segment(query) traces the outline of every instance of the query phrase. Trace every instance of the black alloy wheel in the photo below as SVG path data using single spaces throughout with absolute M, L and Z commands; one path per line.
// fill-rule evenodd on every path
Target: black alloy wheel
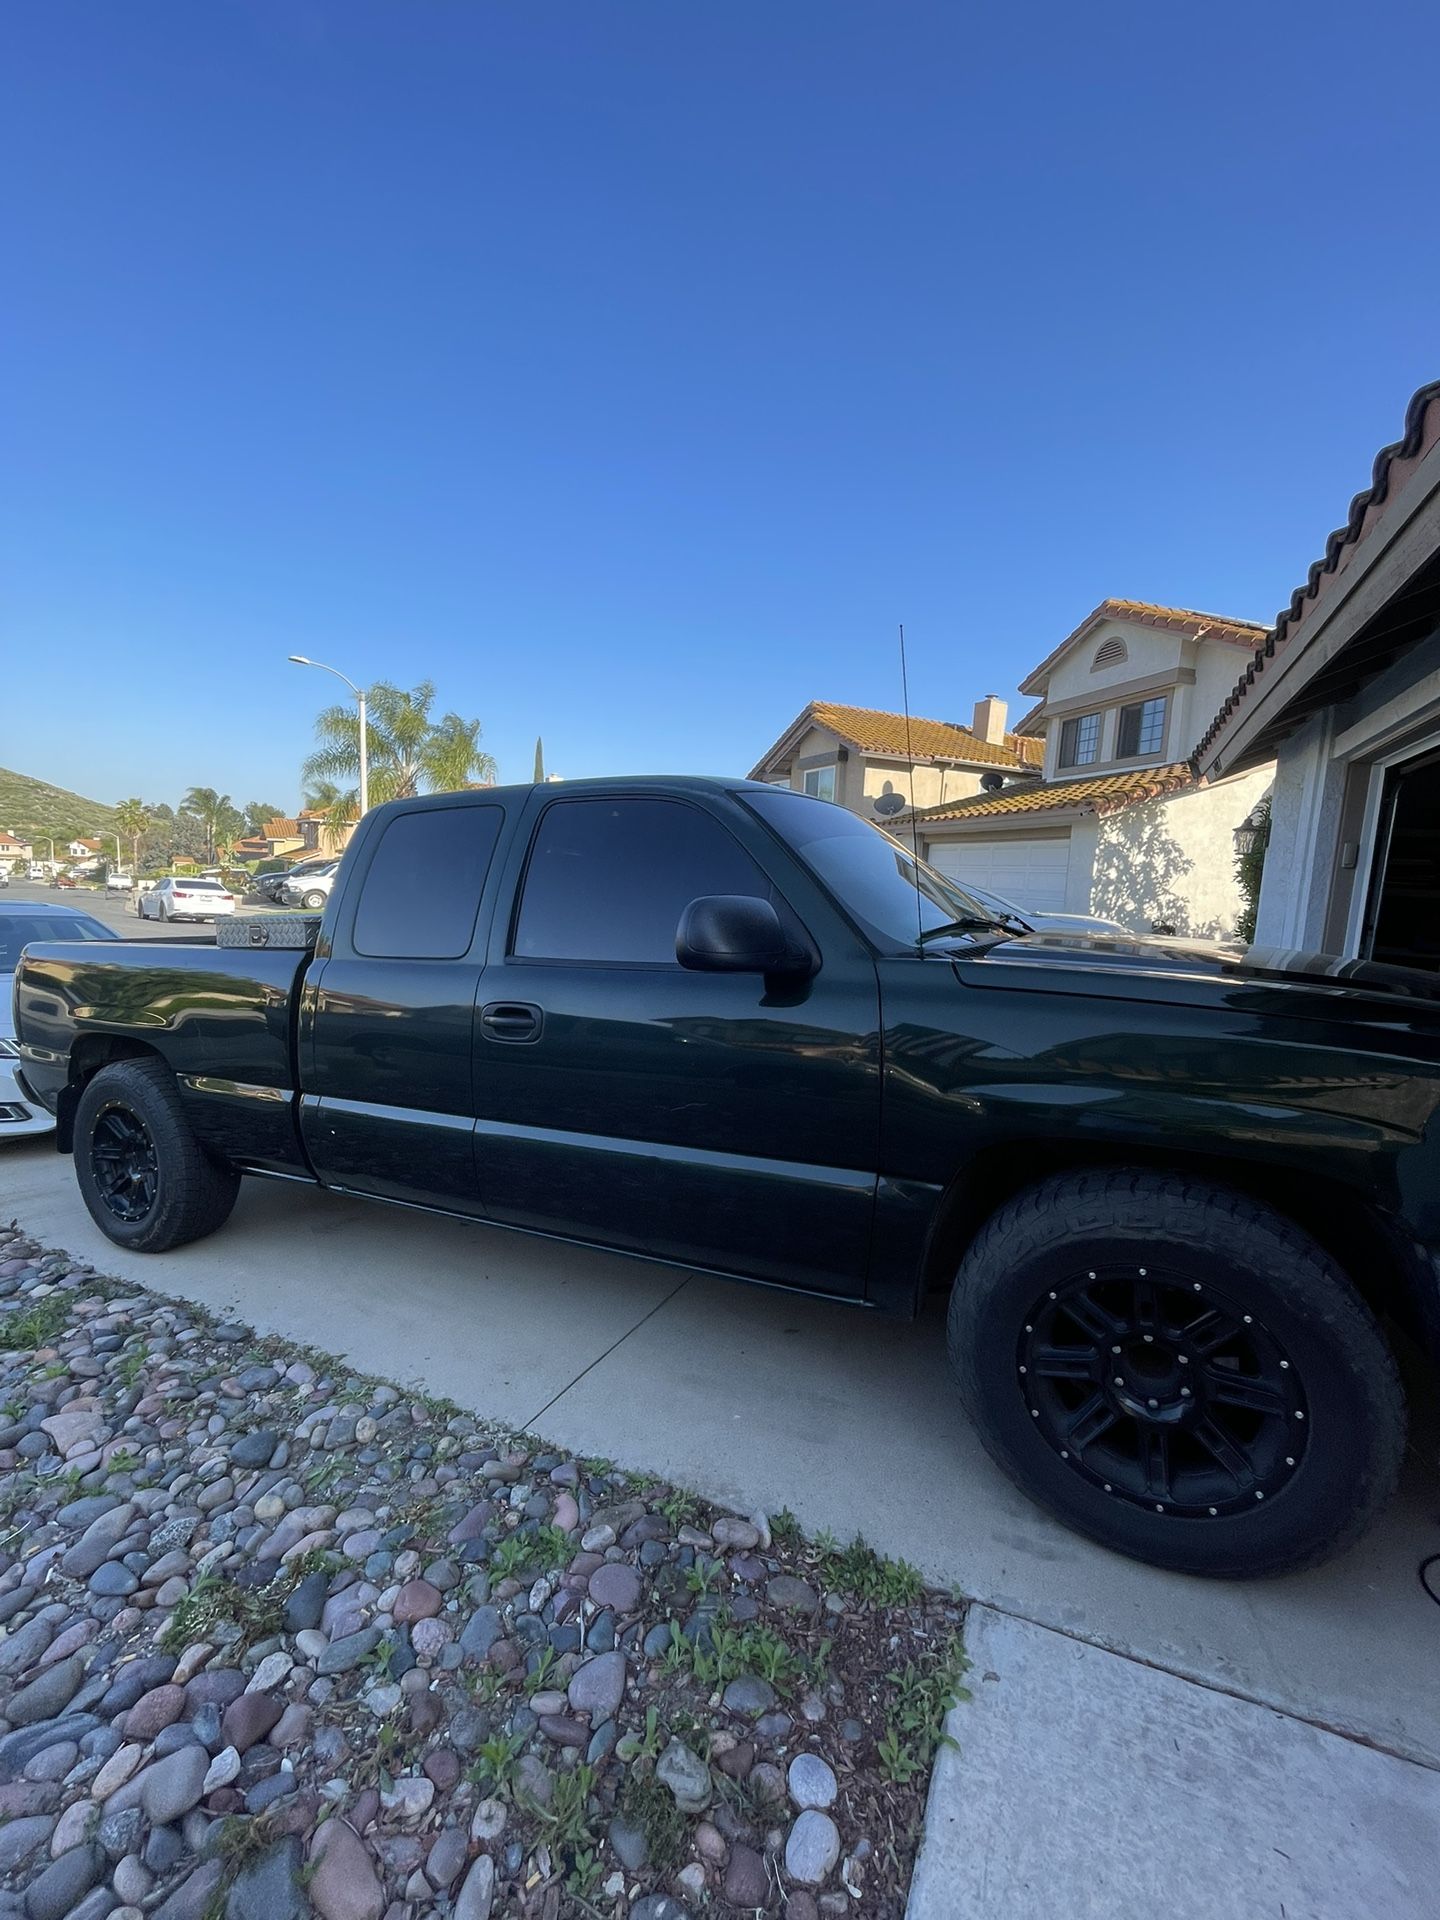
M 135 1224 L 146 1219 L 156 1204 L 159 1182 L 158 1158 L 152 1136 L 141 1118 L 129 1108 L 116 1105 L 105 1108 L 96 1120 L 91 1136 L 89 1155 L 94 1187 L 104 1207 L 119 1220 Z
M 988 1451 L 1028 1495 L 1071 1527 L 1124 1554 L 1175 1571 L 1226 1578 L 1267 1576 L 1317 1564 L 1357 1540 L 1390 1498 L 1404 1457 L 1407 1409 L 1395 1359 L 1368 1303 L 1322 1246 L 1262 1200 L 1207 1180 L 1151 1169 L 1114 1168 L 1058 1174 L 1012 1196 L 977 1233 L 955 1274 L 946 1340 L 962 1401 Z
M 1279 1492 L 1302 1462 L 1308 1438 L 1308 1409 L 1300 1373 L 1276 1336 L 1222 1290 L 1152 1265 L 1087 1269 L 1043 1294 L 1032 1306 L 1017 1345 L 1017 1387 L 1039 1431 L 1061 1460 L 1108 1495 L 1164 1513 L 1204 1520 L 1233 1515 Z

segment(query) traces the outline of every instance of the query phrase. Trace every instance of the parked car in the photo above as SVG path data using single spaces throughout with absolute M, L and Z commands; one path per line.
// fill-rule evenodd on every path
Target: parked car
M 8 868 L 0 868 L 0 889 L 8 889 L 10 885 L 10 873 Z
M 77 884 L 75 878 L 71 874 L 62 873 L 54 876 L 51 882 L 52 889 L 73 889 Z
M 844 808 L 747 781 L 598 780 L 429 796 L 372 810 L 342 860 L 315 946 L 124 947 L 112 956 L 64 945 L 30 947 L 16 976 L 17 1027 L 27 1080 L 56 1115 L 85 1205 L 123 1248 L 160 1253 L 220 1227 L 245 1173 L 266 1173 L 911 1315 L 933 1285 L 949 1287 L 948 1348 L 960 1398 L 994 1457 L 1034 1499 L 1108 1547 L 1172 1569 L 1234 1577 L 1314 1564 L 1357 1538 L 1391 1496 L 1405 1447 L 1405 1400 L 1381 1314 L 1406 1322 L 1435 1349 L 1440 1320 L 1440 979 L 1367 963 L 1113 936 L 1023 933 Z
M 282 903 L 312 911 L 322 910 L 328 901 L 340 864 L 338 859 L 332 859 L 322 866 L 304 873 L 293 873 L 287 877 L 279 896 Z
M 332 856 L 317 856 L 293 864 L 289 867 L 258 876 L 256 882 L 256 890 L 271 901 L 279 902 L 285 885 L 299 882 L 307 875 L 324 871 L 333 871 L 337 860 Z
M 1120 924 L 1103 918 L 1076 914 L 1040 912 L 1021 907 L 1004 897 L 965 881 L 956 882 L 970 896 L 1002 921 L 1010 922 L 1022 930 L 1044 932 L 1099 933 L 1128 936 L 1129 930 Z
M 0 903 L 0 1143 L 53 1132 L 55 1124 L 54 1113 L 35 1098 L 20 1076 L 18 1043 L 15 1038 L 12 1009 L 13 975 L 21 952 L 30 942 L 116 941 L 120 935 L 82 910 L 59 903 L 48 905 L 17 901 Z
M 133 878 L 128 872 L 113 870 L 106 874 L 106 892 L 130 892 L 134 884 Z
M 182 878 L 168 877 L 158 881 L 152 889 L 142 895 L 137 904 L 140 918 L 162 921 L 205 921 L 231 914 L 235 911 L 235 896 L 218 881 L 206 878 Z

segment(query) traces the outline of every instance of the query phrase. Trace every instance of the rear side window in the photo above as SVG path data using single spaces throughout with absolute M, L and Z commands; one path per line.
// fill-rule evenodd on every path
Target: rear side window
M 354 923 L 353 946 L 357 953 L 372 957 L 407 958 L 457 958 L 469 951 L 486 874 L 502 827 L 503 809 L 490 806 L 463 806 L 399 814 L 387 824 L 364 880 Z
M 556 801 L 545 810 L 533 843 L 516 924 L 513 952 L 517 958 L 634 965 L 676 964 L 675 941 L 681 914 L 693 899 L 708 894 L 738 894 L 772 898 L 770 882 L 722 825 L 694 807 L 666 799 Z

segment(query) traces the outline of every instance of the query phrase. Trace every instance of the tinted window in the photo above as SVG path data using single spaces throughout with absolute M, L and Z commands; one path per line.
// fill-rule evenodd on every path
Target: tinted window
M 466 806 L 399 814 L 387 824 L 363 882 L 354 928 L 354 951 L 377 958 L 456 958 L 466 953 L 471 943 L 483 885 L 502 824 L 503 812 L 498 807 Z
M 1125 707 L 1120 710 L 1118 757 L 1130 757 L 1158 752 L 1163 744 L 1167 700 L 1163 696 Z
M 931 932 L 956 920 L 986 916 L 981 904 L 960 886 L 946 879 L 885 833 L 844 809 L 776 789 L 770 793 L 747 791 L 745 801 L 782 836 L 867 931 L 887 942 L 914 947 L 919 931 Z
M 552 803 L 544 813 L 531 850 L 512 949 L 518 957 L 597 962 L 676 965 L 675 944 L 680 916 L 691 901 L 704 894 L 735 894 L 771 898 L 770 883 L 721 824 L 687 804 L 663 800 L 635 799 L 614 801 L 580 800 Z
M 0 914 L 0 972 L 13 972 L 22 949 L 28 944 L 73 941 L 117 940 L 119 934 L 99 921 L 77 914 L 47 913 L 41 906 L 32 913 L 16 914 Z
M 1064 721 L 1062 728 L 1058 763 L 1061 768 L 1092 764 L 1099 758 L 1100 714 L 1094 713 Z

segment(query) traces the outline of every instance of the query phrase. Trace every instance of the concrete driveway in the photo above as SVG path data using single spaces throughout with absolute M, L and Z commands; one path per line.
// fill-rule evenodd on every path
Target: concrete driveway
M 1088 1545 L 1039 1513 L 992 1467 L 958 1409 L 945 1372 L 940 1302 L 916 1325 L 886 1321 L 852 1310 L 274 1182 L 247 1181 L 230 1224 L 211 1239 L 164 1257 L 125 1256 L 97 1232 L 75 1193 L 69 1162 L 38 1142 L 0 1157 L 0 1209 L 34 1234 L 107 1270 L 347 1357 L 358 1369 L 426 1386 L 477 1412 L 538 1432 L 573 1450 L 656 1471 L 741 1508 L 790 1506 L 808 1528 L 865 1537 L 989 1606 L 1440 1767 L 1440 1613 L 1416 1577 L 1421 1558 L 1440 1549 L 1440 1494 L 1434 1402 L 1422 1398 L 1402 1497 L 1372 1537 L 1339 1563 L 1308 1575 L 1242 1585 L 1200 1581 L 1149 1570 Z

